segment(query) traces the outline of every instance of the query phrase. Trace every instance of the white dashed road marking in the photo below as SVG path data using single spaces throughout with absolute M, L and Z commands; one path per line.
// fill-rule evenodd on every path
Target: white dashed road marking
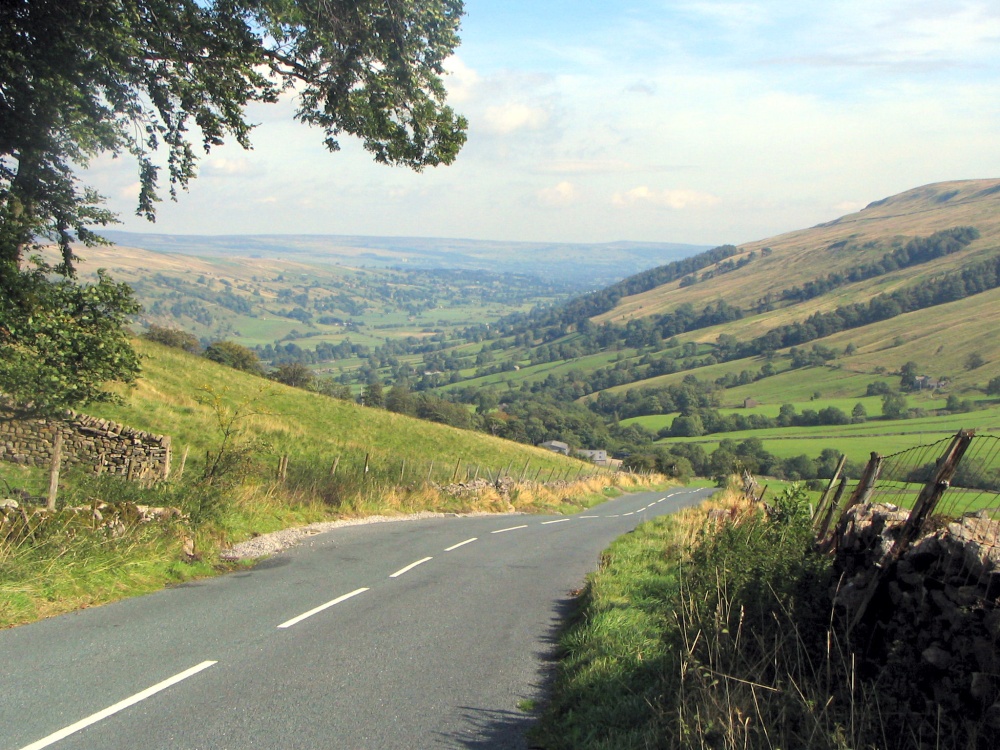
M 471 538 L 447 548 L 443 551 L 449 552 L 471 543 L 477 541 L 478 538 Z
M 432 557 L 426 557 L 413 563 L 412 563 L 397 571 L 389 576 L 391 578 L 396 578 L 402 575 L 416 567 L 420 565 L 433 559 Z
M 491 532 L 493 534 L 497 534 L 520 529 L 527 528 L 527 524 L 523 525 L 496 530 Z
M 217 661 L 205 661 L 195 666 L 146 689 L 132 696 L 29 745 L 21 750 L 40 750 L 51 745 L 72 734 L 94 724 L 144 700 L 214 665 Z
M 287 629 L 316 614 L 364 592 L 370 590 L 367 588 L 360 588 L 317 607 L 285 622 L 277 626 L 280 629 Z

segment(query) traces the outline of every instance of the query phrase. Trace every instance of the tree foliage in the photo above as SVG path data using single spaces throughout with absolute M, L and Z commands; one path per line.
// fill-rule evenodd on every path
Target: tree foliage
M 244 114 L 248 103 L 275 102 L 283 92 L 295 90 L 298 121 L 321 128 L 326 148 L 336 151 L 344 134 L 358 137 L 377 162 L 416 169 L 451 163 L 464 143 L 467 122 L 444 103 L 443 62 L 457 47 L 461 0 L 10 0 L 0 3 L 0 273 L 1 391 L 37 403 L 77 402 L 96 396 L 94 377 L 127 380 L 134 377 L 136 360 L 119 330 L 71 311 L 98 296 L 111 314 L 106 320 L 121 323 L 134 304 L 125 289 L 104 279 L 96 285 L 76 285 L 73 242 L 102 243 L 94 230 L 116 220 L 95 190 L 81 183 L 78 173 L 100 154 L 127 155 L 136 161 L 140 186 L 136 214 L 153 220 L 164 173 L 171 198 L 196 175 L 199 149 L 206 152 L 230 139 L 249 149 L 252 126 Z M 73 369 L 59 371 L 44 363 L 77 360 L 79 352 L 114 335 L 114 354 L 103 352 L 78 385 L 71 384 Z M 56 264 L 27 263 L 34 249 L 55 242 L 62 255 Z M 50 393 L 23 391 L 32 377 L 53 385 Z M 49 357 L 33 358 L 40 341 L 50 348 Z M 117 290 L 123 294 L 116 302 L 107 295 Z M 73 324 L 60 335 L 56 325 Z
M 465 140 L 466 121 L 444 104 L 443 61 L 456 48 L 463 0 L 74 0 L 11 0 L 0 5 L 0 260 L 16 262 L 38 234 L 61 244 L 66 265 L 72 265 L 70 240 L 95 241 L 90 228 L 112 220 L 95 191 L 80 185 L 75 171 L 100 153 L 129 154 L 138 162 L 140 188 L 137 213 L 152 218 L 160 195 L 160 167 L 154 156 L 162 149 L 171 196 L 196 176 L 197 146 L 206 151 L 230 138 L 249 148 L 251 127 L 243 110 L 251 102 L 272 102 L 293 86 L 298 96 L 297 120 L 322 128 L 326 148 L 338 151 L 342 134 L 357 136 L 378 162 L 419 168 L 452 162 Z
M 219 341 L 211 344 L 207 347 L 204 353 L 205 358 L 230 367 L 258 375 L 262 373 L 262 368 L 255 352 L 240 344 L 230 341 Z
M 3 292 L 0 296 L 0 381 L 4 394 L 21 407 L 40 413 L 55 413 L 70 406 L 111 398 L 102 385 L 109 380 L 133 381 L 139 370 L 139 359 L 130 344 L 124 324 L 139 310 L 127 285 L 114 283 L 101 272 L 95 284 L 79 284 L 68 280 L 50 281 L 40 268 L 3 280 Z

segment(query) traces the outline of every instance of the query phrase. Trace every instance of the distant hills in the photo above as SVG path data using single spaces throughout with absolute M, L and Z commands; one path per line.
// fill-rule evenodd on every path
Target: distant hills
M 962 226 L 975 227 L 980 236 L 962 252 L 926 265 L 889 273 L 837 291 L 840 299 L 855 301 L 867 298 L 914 279 L 951 270 L 995 253 L 1000 245 L 1000 179 L 943 182 L 921 187 L 874 202 L 863 210 L 817 226 L 743 244 L 732 260 L 736 263 L 753 254 L 753 262 L 720 274 L 711 266 L 692 279 L 681 278 L 642 293 L 622 298 L 613 309 L 593 319 L 596 324 L 608 321 L 619 323 L 668 311 L 686 303 L 699 307 L 718 298 L 749 311 L 769 296 L 776 307 L 786 307 L 779 298 L 785 290 L 855 266 L 880 261 L 885 254 L 917 237 L 926 237 L 940 231 Z M 801 317 L 830 304 L 830 298 L 820 298 L 810 305 L 795 307 L 794 317 Z
M 476 428 L 525 443 L 558 439 L 581 448 L 606 448 L 622 456 L 683 441 L 767 437 L 769 449 L 791 458 L 805 451 L 787 430 L 813 430 L 808 440 L 827 440 L 861 459 L 872 450 L 900 449 L 966 426 L 992 426 L 1000 409 L 1000 340 L 995 331 L 1000 308 L 1000 179 L 941 182 L 891 196 L 832 222 L 741 245 L 699 250 L 691 246 L 518 244 L 396 238 L 291 237 L 193 238 L 113 234 L 113 240 L 150 249 L 143 251 L 112 250 L 121 277 L 137 286 L 150 318 L 193 328 L 201 336 L 229 337 L 254 346 L 270 366 L 297 362 L 358 391 L 375 382 L 430 393 L 473 407 Z M 884 395 L 902 396 L 902 420 L 882 416 Z M 93 261 L 100 266 L 102 250 L 92 249 Z
M 501 242 L 438 238 L 317 235 L 226 235 L 222 236 L 131 233 L 111 230 L 102 233 L 118 245 L 157 252 L 213 258 L 249 258 L 271 260 L 278 259 L 311 264 L 337 264 L 354 267 L 468 270 L 524 274 L 545 278 L 554 276 L 581 289 L 601 287 L 630 274 L 700 252 L 708 246 L 673 243 L 616 242 L 599 244 L 564 243 Z

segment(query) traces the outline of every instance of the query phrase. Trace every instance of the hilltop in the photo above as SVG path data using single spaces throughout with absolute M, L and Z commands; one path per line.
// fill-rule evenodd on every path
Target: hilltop
M 683 279 L 623 298 L 612 309 L 593 317 L 593 323 L 613 322 L 620 325 L 629 320 L 667 312 L 687 303 L 699 307 L 722 298 L 729 304 L 749 310 L 769 296 L 777 302 L 784 290 L 803 285 L 825 275 L 880 260 L 885 254 L 915 238 L 924 237 L 956 227 L 974 226 L 981 236 L 962 251 L 925 267 L 917 266 L 861 282 L 839 296 L 839 300 L 861 301 L 919 278 L 958 269 L 975 260 L 993 255 L 1000 244 L 1000 180 L 974 180 L 937 183 L 918 188 L 871 203 L 863 210 L 814 227 L 740 245 L 731 259 L 737 264 L 753 255 L 753 261 L 729 271 L 710 266 L 695 280 L 685 284 Z M 830 298 L 810 308 L 798 308 L 796 315 L 830 305 Z

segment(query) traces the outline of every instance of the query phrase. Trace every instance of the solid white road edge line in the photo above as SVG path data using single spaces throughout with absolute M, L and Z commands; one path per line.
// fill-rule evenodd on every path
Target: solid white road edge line
M 565 522 L 572 520 L 568 518 L 563 518 L 565 519 L 560 519 L 543 522 L 542 521 L 541 525 L 547 525 Z
M 477 540 L 479 538 L 471 538 L 447 548 L 443 551 L 449 552 L 471 543 Z
M 170 687 L 217 663 L 216 661 L 206 661 L 146 689 L 132 696 L 29 745 L 20 750 L 38 750 L 47 747 L 76 732 L 81 730 L 146 699 L 157 693 Z
M 368 588 L 361 588 L 344 595 L 304 613 L 277 626 L 280 629 L 287 629 L 312 616 L 326 609 L 336 605 L 344 601 L 369 590 Z
M 402 575 L 416 567 L 424 563 L 433 559 L 432 557 L 426 557 L 413 563 L 412 563 L 397 571 L 389 576 L 391 578 L 396 578 Z
M 527 528 L 527 524 L 523 525 L 496 530 L 491 532 L 493 534 L 504 533 L 504 532 Z

